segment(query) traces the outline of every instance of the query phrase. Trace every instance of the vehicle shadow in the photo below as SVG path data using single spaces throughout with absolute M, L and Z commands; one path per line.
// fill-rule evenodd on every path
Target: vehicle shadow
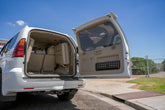
M 73 101 L 62 101 L 57 98 L 56 95 L 45 95 L 47 94 L 39 95 L 35 95 L 27 94 L 23 96 L 16 101 L 9 105 L 10 104 L 8 104 L 2 108 L 0 109 L 3 110 L 81 110 L 77 108 L 76 108 L 77 106 L 76 105 L 71 102 Z

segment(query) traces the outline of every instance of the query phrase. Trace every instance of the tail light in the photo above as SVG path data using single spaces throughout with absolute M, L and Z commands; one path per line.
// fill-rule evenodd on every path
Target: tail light
M 23 57 L 24 55 L 24 50 L 25 42 L 25 38 L 21 39 L 15 48 L 13 53 L 12 57 Z

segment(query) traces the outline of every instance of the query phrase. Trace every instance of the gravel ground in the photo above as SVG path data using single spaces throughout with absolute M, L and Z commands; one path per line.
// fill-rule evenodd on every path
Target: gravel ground
M 90 93 L 80 90 L 71 101 L 61 101 L 55 96 L 57 95 L 40 95 L 36 96 L 28 94 L 23 97 L 9 106 L 10 105 L 6 105 L 3 109 L 1 106 L 0 110 L 119 110 L 124 109 L 122 110 L 129 109 L 134 110 L 134 109 L 122 103 L 118 102 L 106 97 L 100 96 L 102 97 L 97 97 L 100 95 Z

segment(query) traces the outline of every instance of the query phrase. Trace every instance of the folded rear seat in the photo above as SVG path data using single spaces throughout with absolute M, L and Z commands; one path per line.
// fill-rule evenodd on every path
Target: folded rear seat
M 43 52 L 40 50 L 36 50 L 36 52 L 35 53 L 31 53 L 31 55 L 29 60 L 28 67 L 27 67 L 29 72 L 41 72 L 41 70 L 44 58 Z
M 56 66 L 55 59 L 55 49 L 51 47 L 48 48 L 46 53 L 47 53 L 45 56 L 43 64 L 42 72 L 45 73 L 53 73 Z

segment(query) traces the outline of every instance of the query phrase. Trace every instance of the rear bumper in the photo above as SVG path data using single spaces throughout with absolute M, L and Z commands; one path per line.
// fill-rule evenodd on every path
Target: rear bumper
M 56 78 L 50 78 L 44 79 L 46 78 L 38 79 L 35 78 L 31 79 L 23 79 L 22 74 L 24 73 L 20 72 L 7 72 L 9 73 L 4 73 L 2 79 L 2 92 L 4 96 L 11 96 L 16 95 L 17 92 L 27 92 L 40 91 L 57 90 L 70 89 L 84 87 L 85 84 L 85 80 L 83 79 L 76 80 L 70 79 L 65 79 L 67 80 Z

